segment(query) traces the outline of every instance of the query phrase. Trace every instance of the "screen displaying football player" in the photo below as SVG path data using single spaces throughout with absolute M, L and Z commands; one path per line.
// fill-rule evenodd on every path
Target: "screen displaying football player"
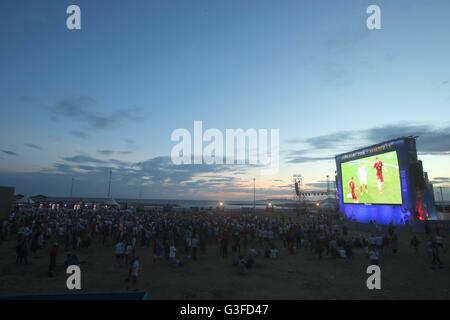
M 368 194 L 368 189 L 367 176 L 368 174 L 366 166 L 363 164 L 361 164 L 358 168 L 358 176 L 360 188 L 360 193 L 362 197 L 363 193 L 363 187 L 365 190 L 366 194 Z
M 349 186 L 351 190 L 351 195 L 354 203 L 358 203 L 358 197 L 356 193 L 356 183 L 355 185 L 354 177 L 352 177 L 350 182 L 349 185 Z
M 382 189 L 384 184 L 383 169 L 383 163 L 377 156 L 375 164 L 373 166 L 376 170 L 377 184 L 379 194 L 380 193 L 382 193 Z

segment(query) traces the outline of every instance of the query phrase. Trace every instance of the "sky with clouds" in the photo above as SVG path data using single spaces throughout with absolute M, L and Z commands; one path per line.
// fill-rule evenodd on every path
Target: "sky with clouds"
M 106 197 L 108 173 L 113 168 L 113 196 L 119 197 L 171 198 L 190 199 L 253 199 L 253 176 L 257 177 L 257 198 L 292 196 L 292 174 L 302 174 L 308 188 L 322 188 L 326 175 L 334 176 L 336 154 L 399 136 L 417 135 L 419 155 L 433 182 L 440 187 L 450 185 L 450 44 L 450 2 L 446 0 L 423 1 L 413 0 L 383 1 L 348 0 L 336 1 L 263 0 L 253 1 L 234 0 L 146 1 L 80 0 L 76 1 L 50 0 L 33 1 L 9 0 L 0 2 L 0 111 L 0 185 L 14 185 L 19 193 L 68 196 L 72 177 L 76 177 L 74 196 Z M 242 165 L 174 165 L 169 158 L 174 143 L 169 138 L 176 128 L 193 129 L 193 120 L 202 120 L 204 128 L 280 129 L 280 171 L 275 176 L 261 176 L 259 167 Z M 69 31 L 66 27 L 66 7 L 75 3 L 81 7 L 82 31 Z M 381 7 L 382 29 L 371 31 L 366 28 L 367 8 L 370 3 Z

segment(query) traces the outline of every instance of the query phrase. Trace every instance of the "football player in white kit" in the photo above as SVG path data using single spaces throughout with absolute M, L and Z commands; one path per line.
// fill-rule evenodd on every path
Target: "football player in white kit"
M 363 185 L 365 186 L 365 190 L 366 194 L 368 194 L 367 175 L 367 168 L 362 163 L 358 168 L 358 175 L 360 186 L 360 192 L 362 197 L 363 191 Z

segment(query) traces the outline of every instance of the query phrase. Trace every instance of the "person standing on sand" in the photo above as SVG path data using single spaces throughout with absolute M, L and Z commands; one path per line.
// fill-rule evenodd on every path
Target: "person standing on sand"
M 221 257 L 223 258 L 227 258 L 228 256 L 228 240 L 226 235 L 224 233 L 220 241 L 220 249 Z
M 195 236 L 191 239 L 192 255 L 193 260 L 196 261 L 197 259 L 198 244 L 199 242 L 198 237 L 197 235 L 193 235 Z
M 174 244 L 175 243 L 171 243 L 169 250 L 169 259 L 175 263 L 176 263 L 176 251 L 177 251 Z
M 322 258 L 322 254 L 324 250 L 324 248 L 321 241 L 319 241 L 321 240 L 316 238 L 316 253 L 318 256 L 319 260 L 323 259 Z
M 238 264 L 238 268 L 237 268 L 239 276 L 240 275 L 245 275 L 249 272 L 247 272 L 246 264 L 246 260 L 241 256 L 239 256 L 238 259 L 239 260 Z
M 168 240 L 164 240 L 164 244 L 163 248 L 164 252 L 164 256 L 165 260 L 169 260 L 170 258 L 170 245 Z
M 133 286 L 134 285 L 137 283 L 138 275 L 139 277 L 140 265 L 140 259 L 137 255 L 132 264 L 132 270 L 131 277 Z
M 272 249 L 270 251 L 270 258 L 273 259 L 277 259 L 279 255 L 279 250 L 274 246 L 276 245 L 272 245 Z
M 28 263 L 28 257 L 27 259 L 28 253 L 28 248 L 27 239 L 25 235 L 21 234 L 19 237 L 18 243 L 16 247 L 16 251 L 17 255 L 16 262 L 17 263 L 21 265 L 23 262 L 26 266 Z
M 392 238 L 392 249 L 394 254 L 396 254 L 398 252 L 399 242 L 398 237 L 396 233 L 393 233 Z
M 157 240 L 156 243 L 155 253 L 153 262 L 155 263 L 156 261 L 162 259 L 163 255 L 164 248 L 163 245 L 162 240 Z
M 443 250 L 444 254 L 446 252 L 444 248 L 443 241 L 443 237 L 442 237 L 440 232 L 438 228 L 436 231 L 436 237 L 435 235 L 436 242 L 439 248 Z
M 344 247 L 346 257 L 346 261 L 347 263 L 351 263 L 353 259 L 353 246 L 351 241 L 347 241 Z
M 133 248 L 131 244 L 132 243 L 128 243 L 127 247 L 126 245 L 125 256 L 125 264 L 127 264 L 128 265 L 131 261 L 132 263 L 133 257 Z
M 131 278 L 131 284 L 135 290 L 136 285 L 140 270 L 140 261 L 139 256 L 136 256 L 131 262 L 129 266 L 128 279 L 127 277 L 126 281 L 129 282 Z M 126 290 L 128 291 L 130 288 L 128 284 L 127 283 Z
M 442 267 L 442 263 L 440 259 L 439 252 L 439 244 L 437 243 L 435 238 L 433 237 L 431 240 L 431 245 L 432 263 L 432 268 L 434 271 L 435 267 L 435 264 L 437 264 L 439 269 L 443 268 Z
M 157 254 L 156 250 L 157 250 L 158 243 L 156 239 L 153 239 L 151 242 L 152 251 L 153 259 L 153 263 L 155 263 L 157 259 Z
M 379 266 L 379 254 L 375 247 L 372 246 L 370 250 L 369 249 L 368 257 L 369 255 L 370 264 L 373 265 Z
M 414 235 L 412 239 L 410 245 L 411 243 L 411 247 L 412 245 L 415 251 L 415 254 L 418 254 L 418 250 L 420 243 L 416 236 Z
M 56 258 L 58 255 L 58 244 L 56 243 L 55 242 L 50 251 L 50 260 L 49 271 L 48 273 L 49 277 L 53 277 L 53 273 L 54 273 L 56 262 Z
M 122 240 L 118 240 L 120 241 L 116 244 L 115 249 L 116 260 L 119 266 L 121 267 L 125 252 L 125 245 L 123 241 Z

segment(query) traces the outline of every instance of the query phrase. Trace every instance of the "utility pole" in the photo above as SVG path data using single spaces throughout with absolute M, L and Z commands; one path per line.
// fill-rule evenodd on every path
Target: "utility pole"
M 74 177 L 72 177 L 71 180 L 71 185 L 70 194 L 70 198 L 72 198 L 73 194 L 74 179 Z
M 256 189 L 255 180 L 256 180 L 254 176 L 253 180 L 254 184 L 254 196 L 253 207 L 253 211 L 255 211 L 256 203 Z
M 110 169 L 109 182 L 108 193 L 108 197 L 106 198 L 110 199 L 111 197 L 111 183 L 112 169 Z
M 330 184 L 329 175 L 326 176 L 327 180 L 327 197 L 329 195 L 330 191 Z
M 442 205 L 444 202 L 443 193 L 443 189 L 442 191 L 443 187 L 441 186 L 438 188 L 440 189 L 441 201 Z

